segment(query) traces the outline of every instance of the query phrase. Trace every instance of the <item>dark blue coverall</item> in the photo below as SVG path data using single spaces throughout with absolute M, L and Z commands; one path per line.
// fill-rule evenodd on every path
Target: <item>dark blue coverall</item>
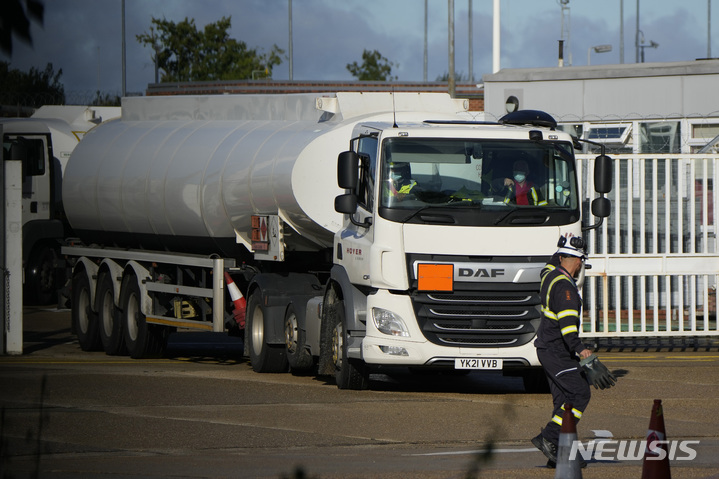
M 542 431 L 542 436 L 557 446 L 563 416 L 565 403 L 572 404 L 575 422 L 579 421 L 590 400 L 591 394 L 588 383 L 579 364 L 579 353 L 587 348 L 578 337 L 582 303 L 576 283 L 569 273 L 560 266 L 559 257 L 556 253 L 540 273 L 541 281 L 542 317 L 535 342 L 538 357 L 548 379 L 554 407 L 551 419 Z

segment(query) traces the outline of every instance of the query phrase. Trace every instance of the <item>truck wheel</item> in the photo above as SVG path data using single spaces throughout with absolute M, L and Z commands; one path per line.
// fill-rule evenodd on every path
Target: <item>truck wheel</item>
M 121 355 L 126 353 L 122 323 L 119 312 L 114 303 L 114 284 L 109 272 L 104 272 L 99 275 L 97 282 L 96 301 L 96 309 L 98 313 L 98 320 L 101 340 L 103 348 L 107 355 Z
M 329 319 L 334 321 L 334 331 L 332 337 L 332 357 L 335 367 L 335 377 L 336 383 L 339 389 L 349 389 L 358 390 L 367 389 L 369 385 L 369 372 L 366 366 L 362 361 L 348 357 L 349 337 L 346 325 L 344 307 L 344 301 L 338 301 L 329 307 L 328 313 Z
M 265 316 L 261 292 L 257 290 L 251 294 L 247 304 L 247 309 L 245 333 L 245 348 L 249 355 L 252 368 L 255 372 L 266 373 L 273 373 L 286 372 L 288 369 L 288 362 L 284 345 L 275 345 L 267 344 L 265 334 Z
M 38 305 L 46 305 L 57 299 L 57 290 L 55 278 L 55 272 L 56 252 L 49 244 L 40 244 L 34 248 L 28 258 L 28 262 L 25 269 L 24 300 L 25 304 Z
M 301 374 L 305 373 L 312 368 L 314 362 L 313 358 L 306 347 L 306 332 L 299 327 L 297 316 L 295 310 L 294 305 L 290 304 L 286 312 L 284 325 L 285 331 L 285 339 L 286 353 L 290 368 L 293 374 Z
M 91 300 L 91 295 L 90 284 L 86 274 L 84 272 L 74 276 L 72 283 L 72 305 L 71 314 L 72 326 L 77 336 L 80 346 L 83 351 L 92 351 L 99 350 L 101 345 L 99 331 L 98 318 L 92 310 L 90 306 Z
M 148 325 L 145 316 L 142 312 L 141 307 L 142 295 L 136 277 L 128 274 L 123 280 L 121 291 L 120 303 L 122 308 L 122 322 L 124 329 L 124 338 L 129 355 L 134 359 L 160 356 L 165 348 L 167 336 L 165 328 L 158 325 Z

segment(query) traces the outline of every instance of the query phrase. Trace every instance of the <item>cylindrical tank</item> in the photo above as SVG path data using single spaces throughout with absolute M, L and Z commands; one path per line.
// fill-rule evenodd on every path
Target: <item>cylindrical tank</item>
M 65 172 L 63 194 L 64 208 L 75 233 L 87 243 L 195 252 L 222 252 L 230 256 L 237 252 L 237 234 L 249 242 L 251 214 L 279 215 L 294 230 L 286 239 L 288 249 L 318 249 L 331 247 L 333 234 L 342 226 L 342 216 L 334 210 L 334 198 L 344 192 L 337 187 L 336 166 L 338 152 L 348 149 L 353 127 L 361 117 L 392 122 L 394 111 L 417 109 L 451 111 L 454 106 L 448 96 L 380 93 L 339 93 L 335 96 L 319 98 L 315 95 L 237 95 L 124 98 L 122 108 L 122 119 L 104 123 L 88 133 L 73 152 Z
M 187 105 L 170 97 L 148 102 L 123 102 L 123 119 L 108 122 L 88 133 L 72 155 L 65 172 L 63 198 L 67 216 L 75 232 L 86 242 L 201 252 L 236 244 L 236 231 L 248 238 L 251 214 L 279 214 L 305 238 L 312 238 L 318 248 L 331 245 L 333 232 L 341 225 L 341 216 L 333 210 L 333 198 L 341 193 L 336 182 L 336 155 L 348 146 L 349 133 L 341 134 L 342 125 L 337 122 L 319 122 L 322 111 L 298 112 L 293 120 L 247 119 L 245 114 L 232 116 L 231 108 L 212 100 L 211 107 L 224 109 L 225 115 L 215 112 L 203 119 L 205 108 Z M 260 103 L 254 106 L 260 110 L 267 106 Z M 139 109 L 152 111 L 149 116 Z M 341 137 L 341 144 L 334 143 Z

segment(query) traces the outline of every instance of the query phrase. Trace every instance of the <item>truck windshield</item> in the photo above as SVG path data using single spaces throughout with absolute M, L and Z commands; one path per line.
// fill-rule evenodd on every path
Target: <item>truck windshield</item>
M 579 220 L 579 203 L 572 144 L 564 142 L 505 140 L 389 138 L 383 142 L 380 173 L 379 214 L 386 219 L 402 222 L 437 222 L 461 225 L 485 225 L 512 226 L 533 224 L 552 225 L 568 224 Z

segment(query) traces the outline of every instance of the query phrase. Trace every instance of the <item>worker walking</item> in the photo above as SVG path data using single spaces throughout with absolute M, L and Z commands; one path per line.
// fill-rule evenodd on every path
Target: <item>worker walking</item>
M 559 241 L 557 251 L 541 272 L 541 284 L 542 316 L 535 343 L 538 358 L 542 365 L 548 380 L 553 401 L 553 410 L 551 418 L 540 434 L 530 440 L 549 460 L 548 466 L 553 467 L 556 463 L 557 447 L 565 404 L 571 404 L 575 422 L 580 420 L 590 400 L 591 395 L 588 382 L 580 365 L 580 360 L 589 358 L 593 353 L 578 337 L 582 302 L 574 277 L 579 273 L 586 256 L 586 246 L 582 237 L 567 238 L 562 236 Z

